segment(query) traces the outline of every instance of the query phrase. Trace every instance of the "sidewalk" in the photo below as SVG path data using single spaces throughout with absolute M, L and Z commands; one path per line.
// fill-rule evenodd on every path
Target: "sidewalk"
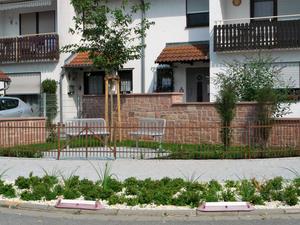
M 255 177 L 260 180 L 272 178 L 278 176 L 282 176 L 288 179 L 296 176 L 287 169 L 291 169 L 300 172 L 300 158 L 285 158 L 283 159 L 266 159 L 244 160 L 156 160 L 124 160 L 108 161 L 112 168 L 112 172 L 121 180 L 131 177 L 135 177 L 139 179 L 151 178 L 156 179 L 160 179 L 164 177 L 177 178 L 188 178 L 200 176 L 200 180 L 207 181 L 214 179 L 221 181 L 229 179 L 236 180 Z M 28 176 L 31 171 L 36 175 L 40 176 L 44 175 L 43 169 L 51 174 L 54 171 L 60 171 L 64 174 L 67 175 L 76 170 L 75 174 L 82 178 L 86 178 L 97 181 L 98 177 L 90 163 L 92 163 L 98 168 L 103 168 L 107 161 L 63 160 L 59 161 L 55 160 L 41 159 L 0 158 L 0 173 L 8 168 L 8 170 L 5 174 L 4 179 L 11 181 L 15 180 L 19 176 Z

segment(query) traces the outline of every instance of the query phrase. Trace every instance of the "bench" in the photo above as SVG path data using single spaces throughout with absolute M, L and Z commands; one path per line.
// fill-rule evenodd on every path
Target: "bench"
M 160 150 L 163 137 L 165 133 L 166 121 L 165 119 L 149 118 L 140 118 L 138 124 L 138 128 L 136 131 L 128 133 L 130 134 L 130 135 L 135 137 L 136 139 L 136 146 L 138 149 L 138 142 L 141 136 L 149 136 L 153 138 L 154 140 L 158 140 L 160 144 Z
M 106 137 L 110 134 L 107 130 L 106 123 L 104 119 L 100 118 L 93 118 L 89 119 L 75 119 L 69 120 L 65 122 L 65 133 L 67 137 L 86 136 L 84 135 L 93 136 L 102 136 Z

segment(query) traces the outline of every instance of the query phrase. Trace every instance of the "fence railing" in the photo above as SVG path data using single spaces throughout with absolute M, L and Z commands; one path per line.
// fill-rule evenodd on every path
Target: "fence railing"
M 262 158 L 283 157 L 300 156 L 300 123 L 284 123 L 278 122 L 271 125 L 266 125 L 250 123 L 239 126 L 231 126 L 231 141 L 229 145 L 223 143 L 221 134 L 222 128 L 219 124 L 209 125 L 198 125 L 186 127 L 173 124 L 168 124 L 165 128 L 164 133 L 157 135 L 156 131 L 157 127 L 152 127 L 126 126 L 102 127 L 101 126 L 85 125 L 79 126 L 59 124 L 55 125 L 38 125 L 34 126 L 29 124 L 0 124 L 0 155 L 5 156 L 28 157 L 40 157 L 60 159 L 113 159 L 122 158 L 145 159 L 235 159 Z
M 214 25 L 214 50 L 218 52 L 227 51 L 252 50 L 271 49 L 300 48 L 300 31 L 299 33 L 300 20 L 280 21 L 273 20 L 271 21 L 255 21 L 248 23 L 229 24 L 219 25 Z
M 51 61 L 55 61 L 59 59 L 59 39 L 58 34 L 38 34 L 34 35 L 22 36 L 17 37 L 7 38 L 0 38 L 0 63 L 8 63 L 29 62 L 36 62 Z

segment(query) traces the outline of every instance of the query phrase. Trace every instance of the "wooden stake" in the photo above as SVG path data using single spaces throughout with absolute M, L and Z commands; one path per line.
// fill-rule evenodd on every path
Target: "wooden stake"
M 108 89 L 108 80 L 106 76 L 105 79 L 105 119 L 107 127 L 109 125 L 108 110 L 108 96 L 109 98 L 108 94 L 109 96 Z
M 118 79 L 116 80 L 117 96 L 117 104 L 118 118 L 119 134 L 119 138 L 121 142 L 122 140 L 121 124 L 121 107 L 120 92 L 120 79 Z

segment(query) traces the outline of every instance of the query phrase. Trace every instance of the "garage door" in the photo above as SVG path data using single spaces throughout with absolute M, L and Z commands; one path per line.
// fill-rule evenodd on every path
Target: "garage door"
M 11 95 L 30 94 L 40 94 L 41 90 L 41 74 L 39 73 L 25 73 L 23 74 L 8 74 L 11 79 L 11 83 L 9 88 L 6 92 L 7 95 Z

